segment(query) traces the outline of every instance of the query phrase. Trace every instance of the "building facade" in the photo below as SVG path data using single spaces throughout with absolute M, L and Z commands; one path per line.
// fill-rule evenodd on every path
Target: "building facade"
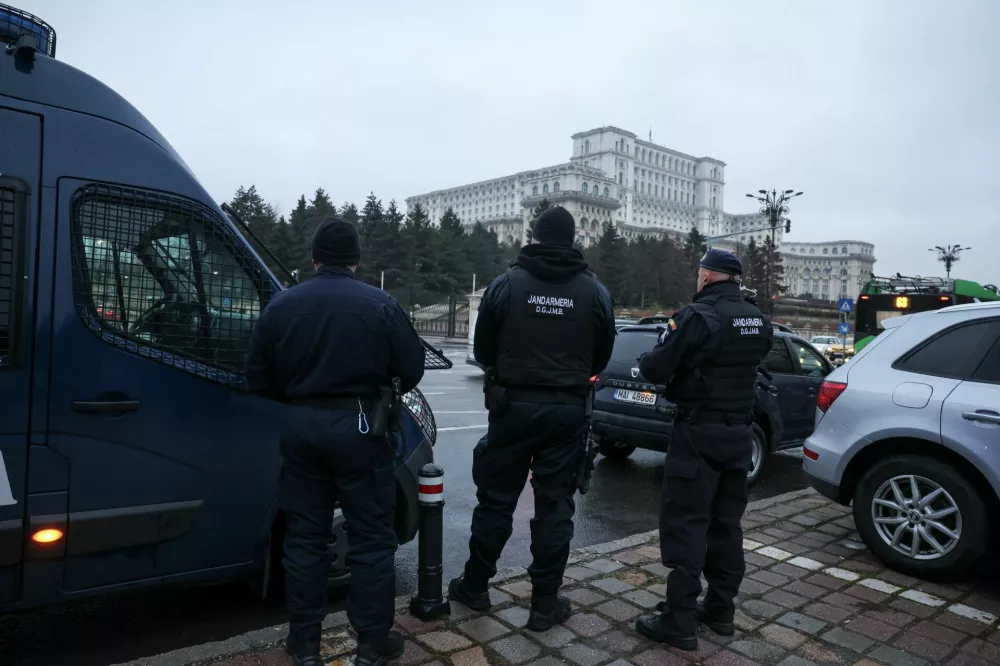
M 856 299 L 865 284 L 870 278 L 876 261 L 873 244 L 859 241 L 846 240 L 825 242 L 788 242 L 780 249 L 785 273 L 784 280 L 788 288 L 786 293 L 795 297 L 808 295 L 821 300 L 835 301 L 842 297 Z
M 731 214 L 724 212 L 725 163 L 713 157 L 698 157 L 639 138 L 636 134 L 610 125 L 575 134 L 569 162 L 406 198 L 408 211 L 419 203 L 435 225 L 450 207 L 466 225 L 480 223 L 496 232 L 501 242 L 518 243 L 525 241 L 534 209 L 544 200 L 568 209 L 578 222 L 578 239 L 585 247 L 599 240 L 605 223 L 614 224 L 625 238 L 668 235 L 681 238 L 695 228 L 707 237 L 729 236 L 715 244 L 727 246 L 756 240 L 760 244 L 771 232 L 764 218 L 758 214 Z M 842 257 L 841 248 L 847 247 L 853 257 L 855 249 L 863 246 L 872 250 L 866 255 L 874 262 L 872 245 L 856 241 L 832 243 L 800 243 L 793 247 L 827 250 L 828 254 L 836 247 L 838 260 Z M 786 266 L 799 268 L 798 279 L 805 279 L 798 257 L 786 257 Z M 867 276 L 859 257 L 847 274 Z M 777 245 L 783 247 L 783 224 L 774 232 Z M 809 263 L 809 289 L 817 267 Z M 829 294 L 841 288 L 828 279 Z

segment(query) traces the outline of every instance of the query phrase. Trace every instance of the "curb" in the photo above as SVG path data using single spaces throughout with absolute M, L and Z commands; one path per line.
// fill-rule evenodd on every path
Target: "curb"
M 286 623 L 253 631 L 224 640 L 186 647 L 159 655 L 141 658 L 113 666 L 186 666 L 212 659 L 220 659 L 254 651 L 277 647 L 286 637 L 289 626 Z M 569 566 L 589 557 L 611 553 L 641 545 L 657 537 L 659 530 L 651 530 L 612 541 L 574 549 L 570 554 L 567 565 Z M 816 493 L 812 488 L 805 488 L 749 503 L 744 515 Z M 528 571 L 523 567 L 510 567 L 498 570 L 497 575 L 490 581 L 493 585 L 526 575 Z M 348 624 L 345 610 L 327 615 L 323 623 L 324 631 Z M 395 598 L 395 608 L 397 612 L 408 607 L 412 595 L 405 595 Z

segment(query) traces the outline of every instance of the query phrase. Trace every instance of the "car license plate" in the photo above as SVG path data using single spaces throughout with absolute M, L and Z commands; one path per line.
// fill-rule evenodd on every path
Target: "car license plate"
M 616 389 L 613 395 L 614 399 L 619 401 L 646 406 L 654 406 L 656 401 L 656 394 L 649 392 L 644 392 L 620 389 Z

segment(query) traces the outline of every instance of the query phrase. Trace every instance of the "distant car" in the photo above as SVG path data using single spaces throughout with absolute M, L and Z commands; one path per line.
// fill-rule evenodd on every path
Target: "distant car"
M 610 458 L 626 458 L 637 448 L 666 451 L 677 408 L 662 396 L 664 387 L 654 385 L 643 377 L 637 363 L 637 358 L 656 344 L 657 326 L 648 324 L 633 326 L 622 330 L 616 340 L 611 360 L 606 370 L 594 378 L 595 398 L 591 432 L 601 454 Z M 753 483 L 759 478 L 769 453 L 799 446 L 812 430 L 817 395 L 822 379 L 834 369 L 826 359 L 801 338 L 776 330 L 772 349 L 764 361 L 758 381 L 752 433 L 752 468 L 748 474 L 748 482 Z
M 834 336 L 814 336 L 808 341 L 812 346 L 820 352 L 825 354 L 826 350 L 830 348 L 833 345 L 841 344 L 841 339 Z
M 671 316 L 663 313 L 657 313 L 657 314 L 640 318 L 636 323 L 641 325 L 652 324 L 660 324 L 665 323 L 670 320 Z
M 1000 458 L 996 452 L 1000 441 L 1000 303 L 983 302 L 888 318 L 881 322 L 884 330 L 861 350 L 852 361 L 834 371 L 821 385 L 815 417 L 815 431 L 804 444 L 803 467 L 807 482 L 825 496 L 853 508 L 854 520 L 862 539 L 877 557 L 894 569 L 916 577 L 945 576 L 969 570 L 990 548 L 992 530 L 1000 516 Z
M 615 325 L 616 331 L 620 331 L 623 328 L 634 325 L 637 323 L 635 320 L 627 319 L 615 319 Z

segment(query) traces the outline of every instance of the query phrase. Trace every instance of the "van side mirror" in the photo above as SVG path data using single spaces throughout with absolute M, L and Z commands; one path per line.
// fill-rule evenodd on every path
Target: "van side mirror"
M 291 271 L 291 275 L 297 285 L 300 281 L 300 269 L 293 269 L 295 270 Z

